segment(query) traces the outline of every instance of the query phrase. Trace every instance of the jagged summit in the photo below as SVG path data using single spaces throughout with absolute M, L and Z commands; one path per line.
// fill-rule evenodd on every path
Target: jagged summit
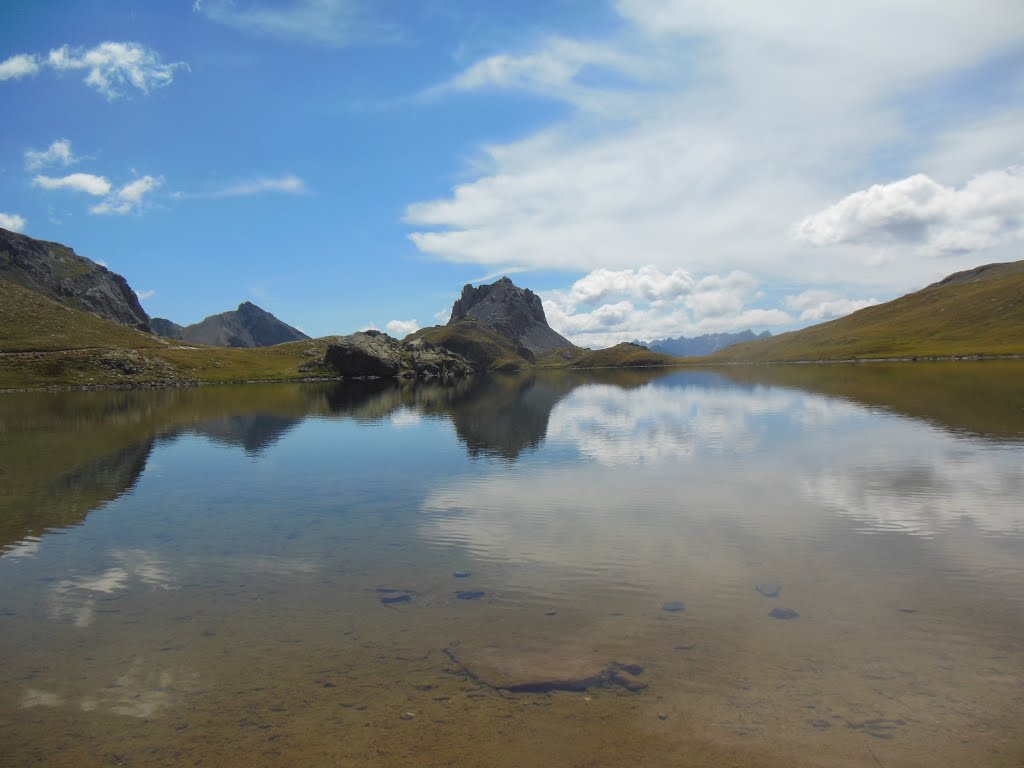
M 541 300 L 532 290 L 517 287 L 508 277 L 503 277 L 494 283 L 477 287 L 467 284 L 463 289 L 461 296 L 454 304 L 448 326 L 453 325 L 464 319 L 474 320 L 493 329 L 503 336 L 534 353 L 572 346 L 571 342 L 549 327 Z

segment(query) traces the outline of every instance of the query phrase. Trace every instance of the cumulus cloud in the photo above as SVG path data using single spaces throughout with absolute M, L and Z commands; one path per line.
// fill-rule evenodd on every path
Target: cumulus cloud
M 580 346 L 598 348 L 624 341 L 742 330 L 749 328 L 774 328 L 793 323 L 794 319 L 788 312 L 776 307 L 754 305 L 762 300 L 757 279 L 743 271 L 733 271 L 725 275 L 707 275 L 697 279 L 684 270 L 664 271 L 649 265 L 630 270 L 595 269 L 566 289 L 543 292 L 542 297 L 546 316 L 551 326 Z
M 388 333 L 397 338 L 402 338 L 418 330 L 420 327 L 416 319 L 408 320 L 393 320 L 386 323 L 385 328 Z
M 813 245 L 821 246 L 847 243 L 869 245 L 897 243 L 915 247 L 931 255 L 943 255 L 982 250 L 1024 237 L 1024 166 L 1014 166 L 1005 170 L 989 171 L 975 176 L 959 189 L 941 185 L 922 173 L 887 184 L 879 184 L 851 194 L 833 205 L 800 221 L 794 228 L 794 237 Z
M 15 232 L 23 232 L 27 223 L 26 219 L 20 215 L 0 212 L 0 227 Z
M 0 63 L 0 81 L 34 75 L 45 67 L 59 72 L 72 71 L 86 71 L 84 82 L 111 100 L 124 96 L 131 88 L 147 94 L 154 89 L 169 85 L 173 81 L 176 70 L 188 67 L 182 62 L 164 64 L 158 53 L 138 43 L 130 42 L 104 42 L 92 48 L 73 48 L 67 45 L 51 50 L 45 57 L 32 54 L 18 54 Z
M 40 67 L 38 57 L 28 54 L 19 54 L 10 57 L 0 63 L 0 81 L 15 79 L 20 79 L 24 77 L 34 75 L 39 71 Z
M 157 291 L 154 289 L 146 289 L 148 290 L 136 291 L 137 297 L 141 300 L 145 300 L 151 298 L 156 295 Z
M 143 206 L 145 196 L 162 186 L 163 178 L 146 175 L 126 184 L 101 203 L 90 208 L 90 213 L 105 215 L 125 215 L 137 211 Z
M 809 289 L 799 294 L 787 296 L 784 304 L 791 310 L 799 313 L 798 320 L 818 322 L 843 316 L 866 307 L 878 304 L 878 300 L 873 298 L 867 299 L 853 299 L 845 298 L 833 291 L 824 289 Z
M 239 2 L 235 0 L 197 0 L 193 6 L 194 11 L 212 20 L 249 33 L 328 46 L 344 46 L 365 38 L 388 39 L 395 37 L 394 30 L 372 18 L 360 0 L 293 0 L 289 3 L 269 3 Z
M 112 188 L 110 183 L 105 177 L 84 173 L 75 173 L 62 177 L 52 177 L 44 175 L 36 175 L 32 182 L 34 186 L 49 190 L 62 189 L 70 189 L 96 196 L 102 196 L 108 194 Z
M 75 157 L 71 148 L 71 142 L 66 139 L 57 139 L 45 150 L 36 150 L 30 149 L 25 151 L 25 165 L 28 170 L 33 171 L 52 165 L 59 165 L 65 167 L 78 162 L 79 158 Z

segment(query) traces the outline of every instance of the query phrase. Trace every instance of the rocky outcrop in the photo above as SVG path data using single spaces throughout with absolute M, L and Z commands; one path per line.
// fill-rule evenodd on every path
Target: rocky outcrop
M 148 332 L 150 328 L 150 319 L 139 302 L 137 295 L 122 276 L 86 258 L 76 254 L 73 249 L 58 243 L 38 240 L 0 228 L 0 277 L 73 308 L 87 311 L 96 316 Z
M 552 329 L 547 322 L 541 299 L 530 290 L 517 287 L 508 277 L 504 277 L 494 283 L 476 287 L 465 285 L 461 297 L 453 304 L 449 327 L 465 319 L 474 320 L 493 329 L 516 344 L 532 353 L 539 353 L 562 347 L 571 347 L 572 343 Z
M 281 321 L 272 314 L 249 302 L 243 302 L 236 310 L 210 316 L 198 323 L 183 327 L 163 319 L 153 327 L 159 335 L 181 340 L 189 343 L 213 346 L 248 348 L 268 346 L 310 338 L 301 331 Z
M 328 346 L 322 364 L 331 371 L 346 378 L 450 378 L 471 375 L 474 369 L 462 356 L 422 339 L 409 342 L 402 342 L 382 332 L 372 330 L 339 337 Z
M 152 332 L 159 336 L 175 340 L 181 340 L 184 327 L 167 319 L 155 317 L 151 319 L 151 328 Z

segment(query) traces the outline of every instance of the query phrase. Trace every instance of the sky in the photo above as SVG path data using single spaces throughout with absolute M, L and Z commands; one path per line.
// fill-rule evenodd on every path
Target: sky
M 826 320 L 918 289 L 962 268 L 1024 258 L 1024 4 L 1017 0 L 780 0 L 770 3 L 713 0 L 208 0 L 10 0 L 0 11 L 0 226 L 63 244 L 125 276 L 150 314 L 188 325 L 249 300 L 315 337 L 378 327 L 396 336 L 445 321 L 462 287 L 506 276 L 541 295 L 551 326 L 580 345 L 598 349 L 621 341 L 742 330 L 782 332 Z

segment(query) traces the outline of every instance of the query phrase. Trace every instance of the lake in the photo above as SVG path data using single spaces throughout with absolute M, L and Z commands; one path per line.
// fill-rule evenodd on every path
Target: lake
M 604 371 L 483 377 L 453 385 L 373 382 L 215 386 L 182 390 L 0 394 L 0 763 L 5 765 L 428 766 L 1020 766 L 1024 764 L 1024 369 L 1019 361 L 888 365 L 750 367 L 714 370 Z

